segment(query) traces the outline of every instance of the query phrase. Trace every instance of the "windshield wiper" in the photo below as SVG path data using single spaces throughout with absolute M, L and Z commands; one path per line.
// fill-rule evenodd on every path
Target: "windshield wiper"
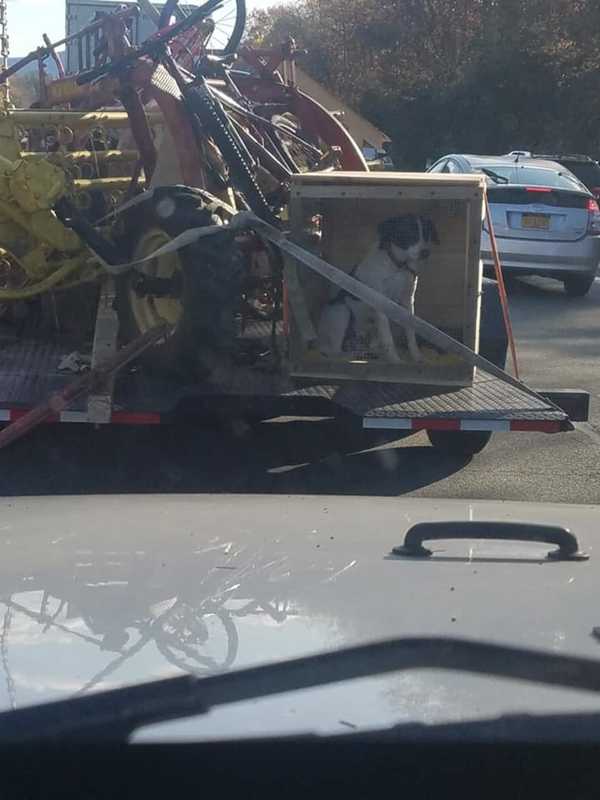
M 491 178 L 495 183 L 506 184 L 510 183 L 509 179 L 487 168 L 481 167 L 480 170 L 482 172 L 487 176 Z
M 147 725 L 206 713 L 213 707 L 304 689 L 318 687 L 347 680 L 412 669 L 441 669 L 530 681 L 535 683 L 600 692 L 600 661 L 596 660 L 454 638 L 432 637 L 395 639 L 202 678 L 187 676 L 163 679 L 7 712 L 0 714 L 0 742 L 10 743 L 66 740 L 127 739 L 134 730 Z

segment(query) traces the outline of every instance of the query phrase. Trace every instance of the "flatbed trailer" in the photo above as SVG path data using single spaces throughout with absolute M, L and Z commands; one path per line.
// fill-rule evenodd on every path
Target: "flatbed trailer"
M 266 377 L 264 390 L 245 387 L 243 379 L 228 387 L 217 387 L 207 382 L 190 384 L 178 383 L 147 372 L 137 365 L 121 372 L 115 381 L 110 410 L 103 421 L 107 424 L 155 425 L 182 422 L 216 413 L 239 413 L 254 418 L 266 418 L 283 415 L 314 416 L 354 416 L 364 428 L 415 431 L 421 430 L 510 432 L 529 431 L 555 433 L 573 428 L 568 413 L 554 404 L 571 402 L 571 418 L 585 419 L 586 393 L 548 393 L 536 396 L 478 370 L 473 384 L 465 387 L 434 387 L 366 381 L 342 381 L 292 380 L 278 385 Z M 33 338 L 0 340 L 0 423 L 8 423 L 17 420 L 54 392 L 61 392 L 73 379 L 73 373 L 59 370 L 59 364 L 74 351 L 73 341 L 44 341 Z M 56 423 L 97 423 L 98 419 L 90 411 L 88 399 L 82 399 L 68 409 L 49 417 L 48 421 Z
M 370 430 L 426 431 L 432 445 L 452 454 L 473 455 L 483 450 L 493 432 L 533 432 L 556 433 L 573 429 L 572 422 L 588 420 L 589 394 L 580 391 L 536 392 L 502 370 L 507 343 L 493 339 L 498 333 L 498 305 L 491 281 L 481 288 L 485 324 L 481 328 L 482 358 L 456 341 L 455 345 L 475 364 L 473 381 L 465 385 L 431 385 L 409 382 L 294 376 L 279 364 L 267 369 L 234 368 L 222 382 L 175 379 L 164 372 L 149 370 L 139 358 L 72 398 L 69 391 L 81 376 L 73 374 L 90 366 L 94 371 L 118 355 L 119 323 L 114 308 L 114 282 L 105 280 L 98 304 L 93 342 L 41 335 L 33 329 L 18 332 L 14 327 L 0 328 L 0 427 L 17 422 L 17 437 L 32 429 L 30 411 L 40 422 L 39 409 L 45 407 L 42 421 L 55 423 L 151 425 L 194 422 L 202 418 L 241 419 L 255 422 L 282 416 L 339 417 Z M 285 352 L 286 325 L 282 322 L 256 321 L 241 325 L 236 336 L 256 352 L 273 346 L 273 352 Z M 314 269 L 329 269 L 332 278 L 360 296 L 368 288 L 302 249 L 296 256 Z M 376 293 L 374 302 L 387 304 L 390 318 L 406 312 Z M 280 248 L 296 247 L 280 239 Z M 414 324 L 431 328 L 415 317 Z M 444 335 L 434 329 L 436 338 Z

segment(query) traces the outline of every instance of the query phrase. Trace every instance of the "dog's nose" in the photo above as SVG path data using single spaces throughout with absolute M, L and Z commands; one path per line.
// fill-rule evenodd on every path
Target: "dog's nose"
M 423 260 L 429 257 L 430 253 L 430 250 L 428 249 L 423 249 L 421 252 L 420 258 Z

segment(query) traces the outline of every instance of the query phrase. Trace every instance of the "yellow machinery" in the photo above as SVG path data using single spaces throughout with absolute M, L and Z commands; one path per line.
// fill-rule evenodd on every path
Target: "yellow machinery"
M 98 195 L 102 198 L 101 209 L 109 213 L 122 199 L 127 189 L 132 187 L 132 176 L 138 155 L 136 150 L 108 149 L 110 144 L 107 132 L 121 130 L 128 125 L 127 113 L 122 112 L 13 111 L 4 106 L 0 111 L 0 304 L 34 297 L 54 288 L 74 285 L 92 280 L 101 273 L 89 250 L 76 233 L 63 225 L 51 208 L 66 195 L 85 213 L 97 205 Z M 92 145 L 88 149 L 80 148 L 81 141 Z M 30 149 L 32 144 L 41 149 Z

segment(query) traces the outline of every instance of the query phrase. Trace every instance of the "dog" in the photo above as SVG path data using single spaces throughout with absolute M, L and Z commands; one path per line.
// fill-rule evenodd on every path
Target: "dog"
M 439 237 L 435 225 L 429 217 L 413 214 L 407 214 L 387 219 L 379 224 L 377 231 L 377 240 L 367 255 L 351 273 L 355 278 L 406 308 L 410 313 L 414 315 L 414 302 L 421 264 L 429 257 L 432 245 L 440 245 Z M 377 311 L 342 290 L 325 306 L 318 324 L 318 342 L 321 353 L 328 357 L 341 356 L 346 337 L 352 327 L 356 336 L 366 338 L 370 330 L 374 330 L 380 351 L 387 361 L 394 364 L 403 363 L 397 351 L 389 319 L 385 314 Z M 413 328 L 406 327 L 405 331 L 410 358 L 417 363 L 423 362 Z

